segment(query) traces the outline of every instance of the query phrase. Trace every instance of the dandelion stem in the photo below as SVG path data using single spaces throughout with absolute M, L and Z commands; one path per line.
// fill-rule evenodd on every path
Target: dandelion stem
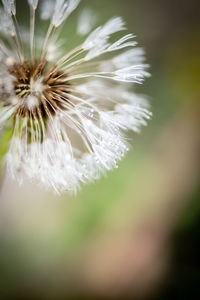
M 82 53 L 83 52 L 83 48 L 82 50 L 81 46 L 78 46 L 78 47 L 74 49 L 68 53 L 58 60 L 57 65 L 56 63 L 56 68 L 60 67 L 61 65 L 62 67 L 62 64 L 67 62 L 71 60 L 71 58 L 72 60 L 71 55 L 73 58 Z M 76 54 L 74 53 L 78 53 Z M 73 55 L 75 54 L 75 56 Z
M 15 44 L 17 51 L 17 53 L 21 62 L 23 62 L 23 56 L 21 52 L 20 47 L 19 41 L 16 35 L 14 37 L 13 35 L 13 40 Z
M 43 49 L 41 57 L 41 60 L 43 60 L 46 54 L 47 47 L 49 42 L 50 37 L 53 31 L 54 29 L 55 31 L 55 27 L 52 22 L 51 22 L 48 29 L 44 42 Z
M 30 17 L 31 15 L 30 20 L 30 46 L 31 58 L 33 62 L 35 58 L 35 49 L 34 40 L 35 24 L 35 10 L 32 5 L 31 7 L 30 5 Z
M 18 23 L 16 16 L 17 15 L 13 15 L 14 24 L 16 32 L 15 38 L 18 49 L 18 53 L 19 51 L 21 61 L 23 61 L 23 57 L 25 60 L 25 53 L 21 37 Z

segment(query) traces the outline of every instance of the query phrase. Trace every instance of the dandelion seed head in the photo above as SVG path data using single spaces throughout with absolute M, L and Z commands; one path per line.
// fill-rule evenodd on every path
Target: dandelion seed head
M 142 84 L 145 78 L 150 76 L 147 70 L 148 66 L 145 62 L 143 49 L 136 47 L 135 35 L 121 32 L 126 30 L 125 22 L 119 17 L 114 17 L 103 25 L 92 30 L 96 21 L 90 10 L 83 10 L 78 22 L 77 33 L 81 35 L 87 35 L 84 42 L 73 49 L 66 51 L 60 40 L 58 27 L 64 23 L 77 7 L 81 0 L 28 0 L 31 10 L 29 31 L 19 27 L 16 18 L 16 4 L 14 0 L 2 0 L 4 9 L 0 9 L 0 127 L 2 131 L 7 122 L 11 119 L 13 135 L 10 142 L 9 152 L 5 156 L 8 174 L 22 184 L 26 176 L 31 181 L 59 193 L 66 192 L 75 193 L 80 189 L 81 185 L 99 179 L 101 175 L 114 168 L 118 168 L 118 161 L 122 159 L 129 150 L 125 132 L 130 130 L 140 132 L 141 127 L 147 125 L 147 120 L 151 117 L 147 100 L 143 96 L 139 96 L 132 92 L 132 87 L 136 84 Z M 50 23 L 47 32 L 43 38 L 35 33 L 38 26 L 36 8 L 40 10 L 40 18 Z M 114 36 L 117 32 L 123 36 L 113 42 Z

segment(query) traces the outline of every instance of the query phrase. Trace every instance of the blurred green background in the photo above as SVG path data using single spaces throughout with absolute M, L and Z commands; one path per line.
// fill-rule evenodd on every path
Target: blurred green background
M 28 184 L 20 188 L 7 177 L 2 188 L 0 202 L 0 299 L 114 299 L 198 299 L 200 295 L 200 260 L 199 256 L 200 242 L 200 203 L 199 172 L 200 162 L 199 158 L 200 142 L 199 132 L 200 118 L 200 20 L 199 15 L 200 1 L 167 0 L 82 0 L 81 6 L 65 26 L 69 31 L 79 13 L 85 7 L 91 7 L 97 15 L 100 23 L 113 16 L 121 15 L 127 22 L 129 32 L 135 33 L 140 46 L 144 47 L 152 76 L 138 91 L 149 96 L 153 117 L 148 126 L 142 130 L 142 135 L 133 134 L 133 149 L 121 163 L 119 169 L 113 171 L 96 183 L 87 186 L 75 197 L 65 195 L 57 197 Z M 25 26 L 28 17 L 26 0 L 17 1 L 19 20 L 23 20 Z

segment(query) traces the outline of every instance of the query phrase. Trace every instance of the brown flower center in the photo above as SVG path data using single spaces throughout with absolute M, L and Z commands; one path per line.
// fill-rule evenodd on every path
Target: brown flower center
M 22 64 L 16 63 L 9 68 L 9 72 L 14 78 L 14 88 L 16 96 L 19 101 L 19 105 L 14 114 L 23 117 L 30 116 L 34 118 L 41 118 L 50 117 L 55 114 L 56 111 L 62 109 L 64 104 L 68 102 L 69 89 L 69 85 L 67 81 L 67 75 L 62 71 L 58 71 L 55 66 L 48 70 L 46 61 L 31 63 L 24 61 Z

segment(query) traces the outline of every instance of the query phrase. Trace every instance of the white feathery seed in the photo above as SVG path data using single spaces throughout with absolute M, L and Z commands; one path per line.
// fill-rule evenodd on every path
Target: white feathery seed
M 76 8 L 78 5 L 80 1 L 81 0 L 56 0 L 55 5 L 55 12 L 54 12 L 52 20 L 52 24 L 56 27 L 60 26 L 69 16 Z
M 0 33 L 5 34 L 3 35 L 7 36 L 5 35 L 14 36 L 16 35 L 16 31 L 14 26 L 13 21 L 10 15 L 8 15 L 5 11 L 1 10 L 1 7 L 0 9 Z
M 2 0 L 4 8 L 6 12 L 9 16 L 16 15 L 16 5 L 15 0 Z
M 29 4 L 30 5 L 34 8 L 32 9 L 36 9 L 38 5 L 38 1 L 40 0 L 28 0 Z
M 77 30 L 77 33 L 81 35 L 85 35 L 89 33 L 95 24 L 97 19 L 93 11 L 88 8 L 87 9 L 83 9 L 83 10 L 80 15 L 79 18 Z
M 50 19 L 53 14 L 55 6 L 55 0 L 40 0 L 40 16 L 42 20 L 46 20 Z

